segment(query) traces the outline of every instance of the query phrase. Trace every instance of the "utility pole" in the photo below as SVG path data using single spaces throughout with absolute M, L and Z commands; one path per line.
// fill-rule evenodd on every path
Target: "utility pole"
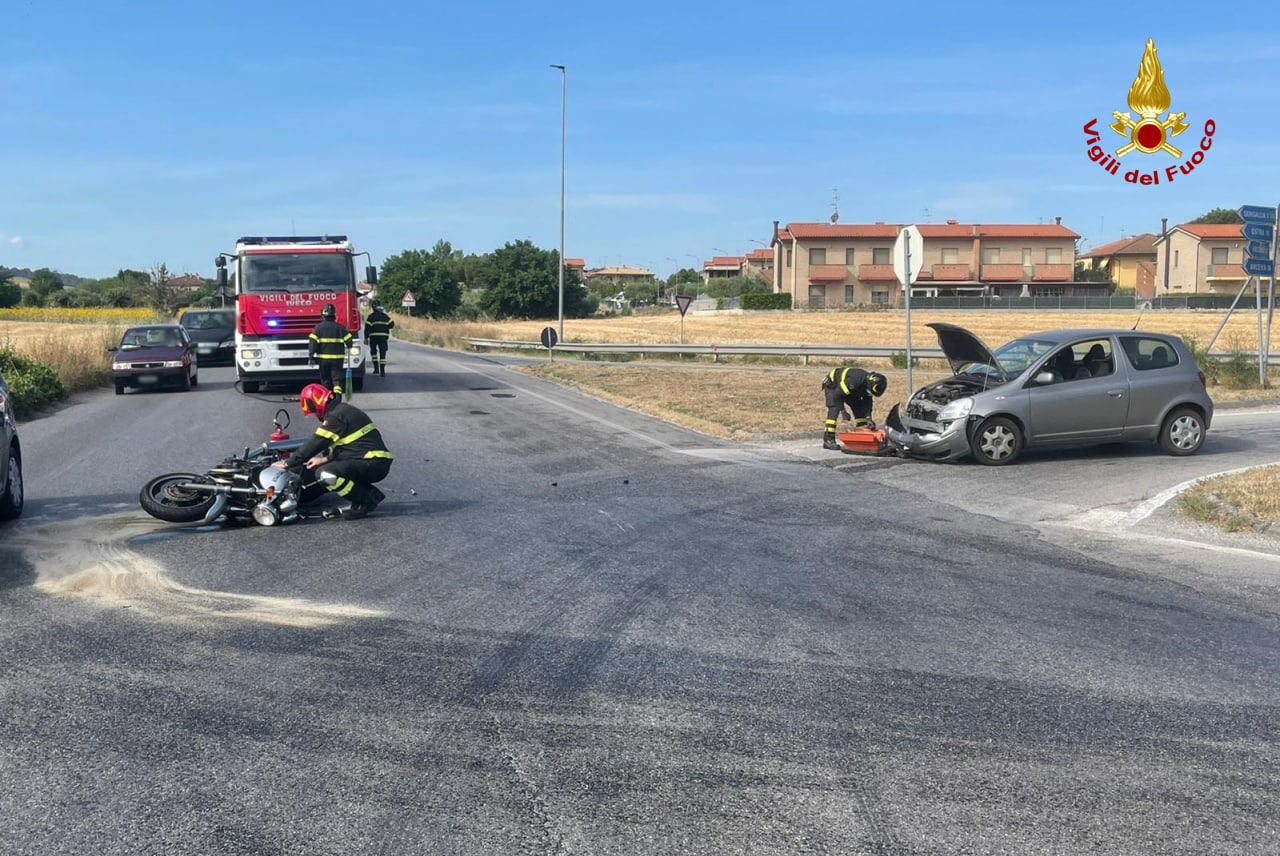
M 558 286 L 558 309 L 559 337 L 563 340 L 564 332 L 564 297 L 565 243 L 564 239 L 565 229 L 565 130 L 566 82 L 567 74 L 565 65 L 550 64 L 550 67 L 560 70 L 562 81 L 561 116 L 561 171 L 560 194 L 560 232 Z

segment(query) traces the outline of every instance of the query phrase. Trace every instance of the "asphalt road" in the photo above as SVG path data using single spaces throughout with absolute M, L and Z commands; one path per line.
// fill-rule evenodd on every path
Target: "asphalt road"
M 144 479 L 166 471 L 198 470 L 265 436 L 277 406 L 294 412 L 293 433 L 310 431 L 294 405 L 236 393 L 230 369 L 206 370 L 192 393 L 94 394 L 22 427 L 29 495 L 26 517 L 0 529 L 0 852 L 18 854 L 996 854 L 1259 854 L 1280 852 L 1280 630 L 1276 554 L 1265 540 L 1235 543 L 1178 522 L 1156 499 L 1193 476 L 1271 459 L 1271 414 L 1218 419 L 1202 456 L 1173 460 L 1147 449 L 1039 454 L 1010 469 L 851 459 L 804 444 L 745 446 L 714 440 L 515 374 L 497 360 L 394 344 L 389 377 L 371 378 L 355 403 L 371 412 L 397 454 L 382 507 L 367 521 L 312 521 L 275 529 L 168 526 L 143 515 L 135 498 Z

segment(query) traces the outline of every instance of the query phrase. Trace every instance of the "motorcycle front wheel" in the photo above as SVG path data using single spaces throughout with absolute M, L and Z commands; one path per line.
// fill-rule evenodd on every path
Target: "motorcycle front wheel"
M 148 514 L 163 521 L 175 523 L 190 523 L 202 520 L 214 505 L 218 496 L 211 492 L 192 490 L 183 486 L 191 482 L 213 484 L 212 480 L 205 476 L 187 473 L 174 473 L 155 477 L 144 485 L 139 496 L 140 505 Z

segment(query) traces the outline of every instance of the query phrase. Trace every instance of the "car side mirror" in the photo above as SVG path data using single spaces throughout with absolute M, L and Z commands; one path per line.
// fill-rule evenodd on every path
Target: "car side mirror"
M 186 350 L 193 351 L 197 350 L 198 345 L 196 342 L 192 341 L 187 343 Z
M 1034 379 L 1037 385 L 1050 385 L 1056 382 L 1056 378 L 1052 371 L 1042 371 L 1036 375 Z

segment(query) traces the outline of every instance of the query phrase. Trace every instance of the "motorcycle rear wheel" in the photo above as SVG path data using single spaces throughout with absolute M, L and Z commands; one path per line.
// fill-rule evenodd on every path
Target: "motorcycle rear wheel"
M 155 477 L 145 484 L 139 493 L 139 501 L 143 509 L 150 515 L 166 522 L 179 523 L 190 523 L 202 520 L 218 499 L 215 493 L 185 489 L 181 485 L 191 482 L 213 484 L 207 476 L 188 473 L 173 473 Z

